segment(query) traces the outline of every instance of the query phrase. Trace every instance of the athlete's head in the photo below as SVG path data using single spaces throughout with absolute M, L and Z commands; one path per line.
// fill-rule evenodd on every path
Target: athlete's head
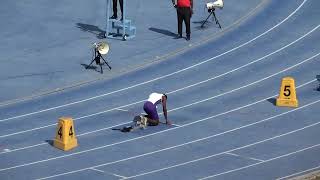
M 167 95 L 166 94 L 162 94 L 165 96 L 166 100 L 167 100 Z

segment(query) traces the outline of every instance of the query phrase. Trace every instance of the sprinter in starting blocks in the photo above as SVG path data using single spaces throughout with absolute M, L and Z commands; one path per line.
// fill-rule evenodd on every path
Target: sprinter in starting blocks
M 148 126 L 147 117 L 146 117 L 143 115 L 138 115 L 140 116 L 135 116 L 133 120 L 134 125 L 124 127 L 119 131 L 124 132 L 129 132 L 139 129 L 144 129 Z
M 162 93 L 155 93 L 155 92 L 150 94 L 148 99 L 144 104 L 143 108 L 146 114 L 147 115 L 143 115 L 135 116 L 134 120 L 133 120 L 135 124 L 132 126 L 127 126 L 120 130 L 123 132 L 128 132 L 132 131 L 136 129 L 144 129 L 148 126 L 157 126 L 160 122 L 157 110 L 157 105 L 161 104 L 162 106 L 163 112 L 166 122 L 167 125 L 171 125 L 171 122 L 168 120 L 167 115 L 167 100 L 168 98 L 166 94 Z

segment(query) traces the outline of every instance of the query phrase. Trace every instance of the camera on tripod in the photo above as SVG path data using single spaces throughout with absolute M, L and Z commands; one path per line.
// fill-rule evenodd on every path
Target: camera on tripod
M 203 28 L 205 23 L 206 23 L 211 15 L 213 15 L 213 17 L 215 21 L 215 23 L 219 25 L 219 28 L 221 28 L 221 26 L 215 14 L 215 10 L 216 8 L 223 9 L 224 4 L 223 1 L 224 0 L 216 0 L 215 2 L 211 2 L 207 3 L 206 4 L 205 6 L 210 14 L 208 16 L 206 20 L 202 23 L 201 28 Z

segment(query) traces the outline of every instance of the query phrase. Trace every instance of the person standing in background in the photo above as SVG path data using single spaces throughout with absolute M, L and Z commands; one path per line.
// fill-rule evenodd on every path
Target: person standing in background
M 182 38 L 182 25 L 183 21 L 184 21 L 186 28 L 186 40 L 190 40 L 191 30 L 190 26 L 190 22 L 193 12 L 193 0 L 172 0 L 173 5 L 177 10 L 178 29 L 178 38 Z
M 117 2 L 118 0 L 113 0 L 113 16 L 110 17 L 110 19 L 117 19 Z M 121 13 L 121 19 L 120 19 L 122 22 L 123 18 L 123 0 L 119 0 L 120 5 Z

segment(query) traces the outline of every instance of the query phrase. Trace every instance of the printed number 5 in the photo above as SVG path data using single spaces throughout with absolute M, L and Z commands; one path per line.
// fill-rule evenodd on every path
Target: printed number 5
M 291 92 L 289 88 L 291 87 L 289 86 L 285 86 L 284 89 L 284 96 L 290 96 Z

